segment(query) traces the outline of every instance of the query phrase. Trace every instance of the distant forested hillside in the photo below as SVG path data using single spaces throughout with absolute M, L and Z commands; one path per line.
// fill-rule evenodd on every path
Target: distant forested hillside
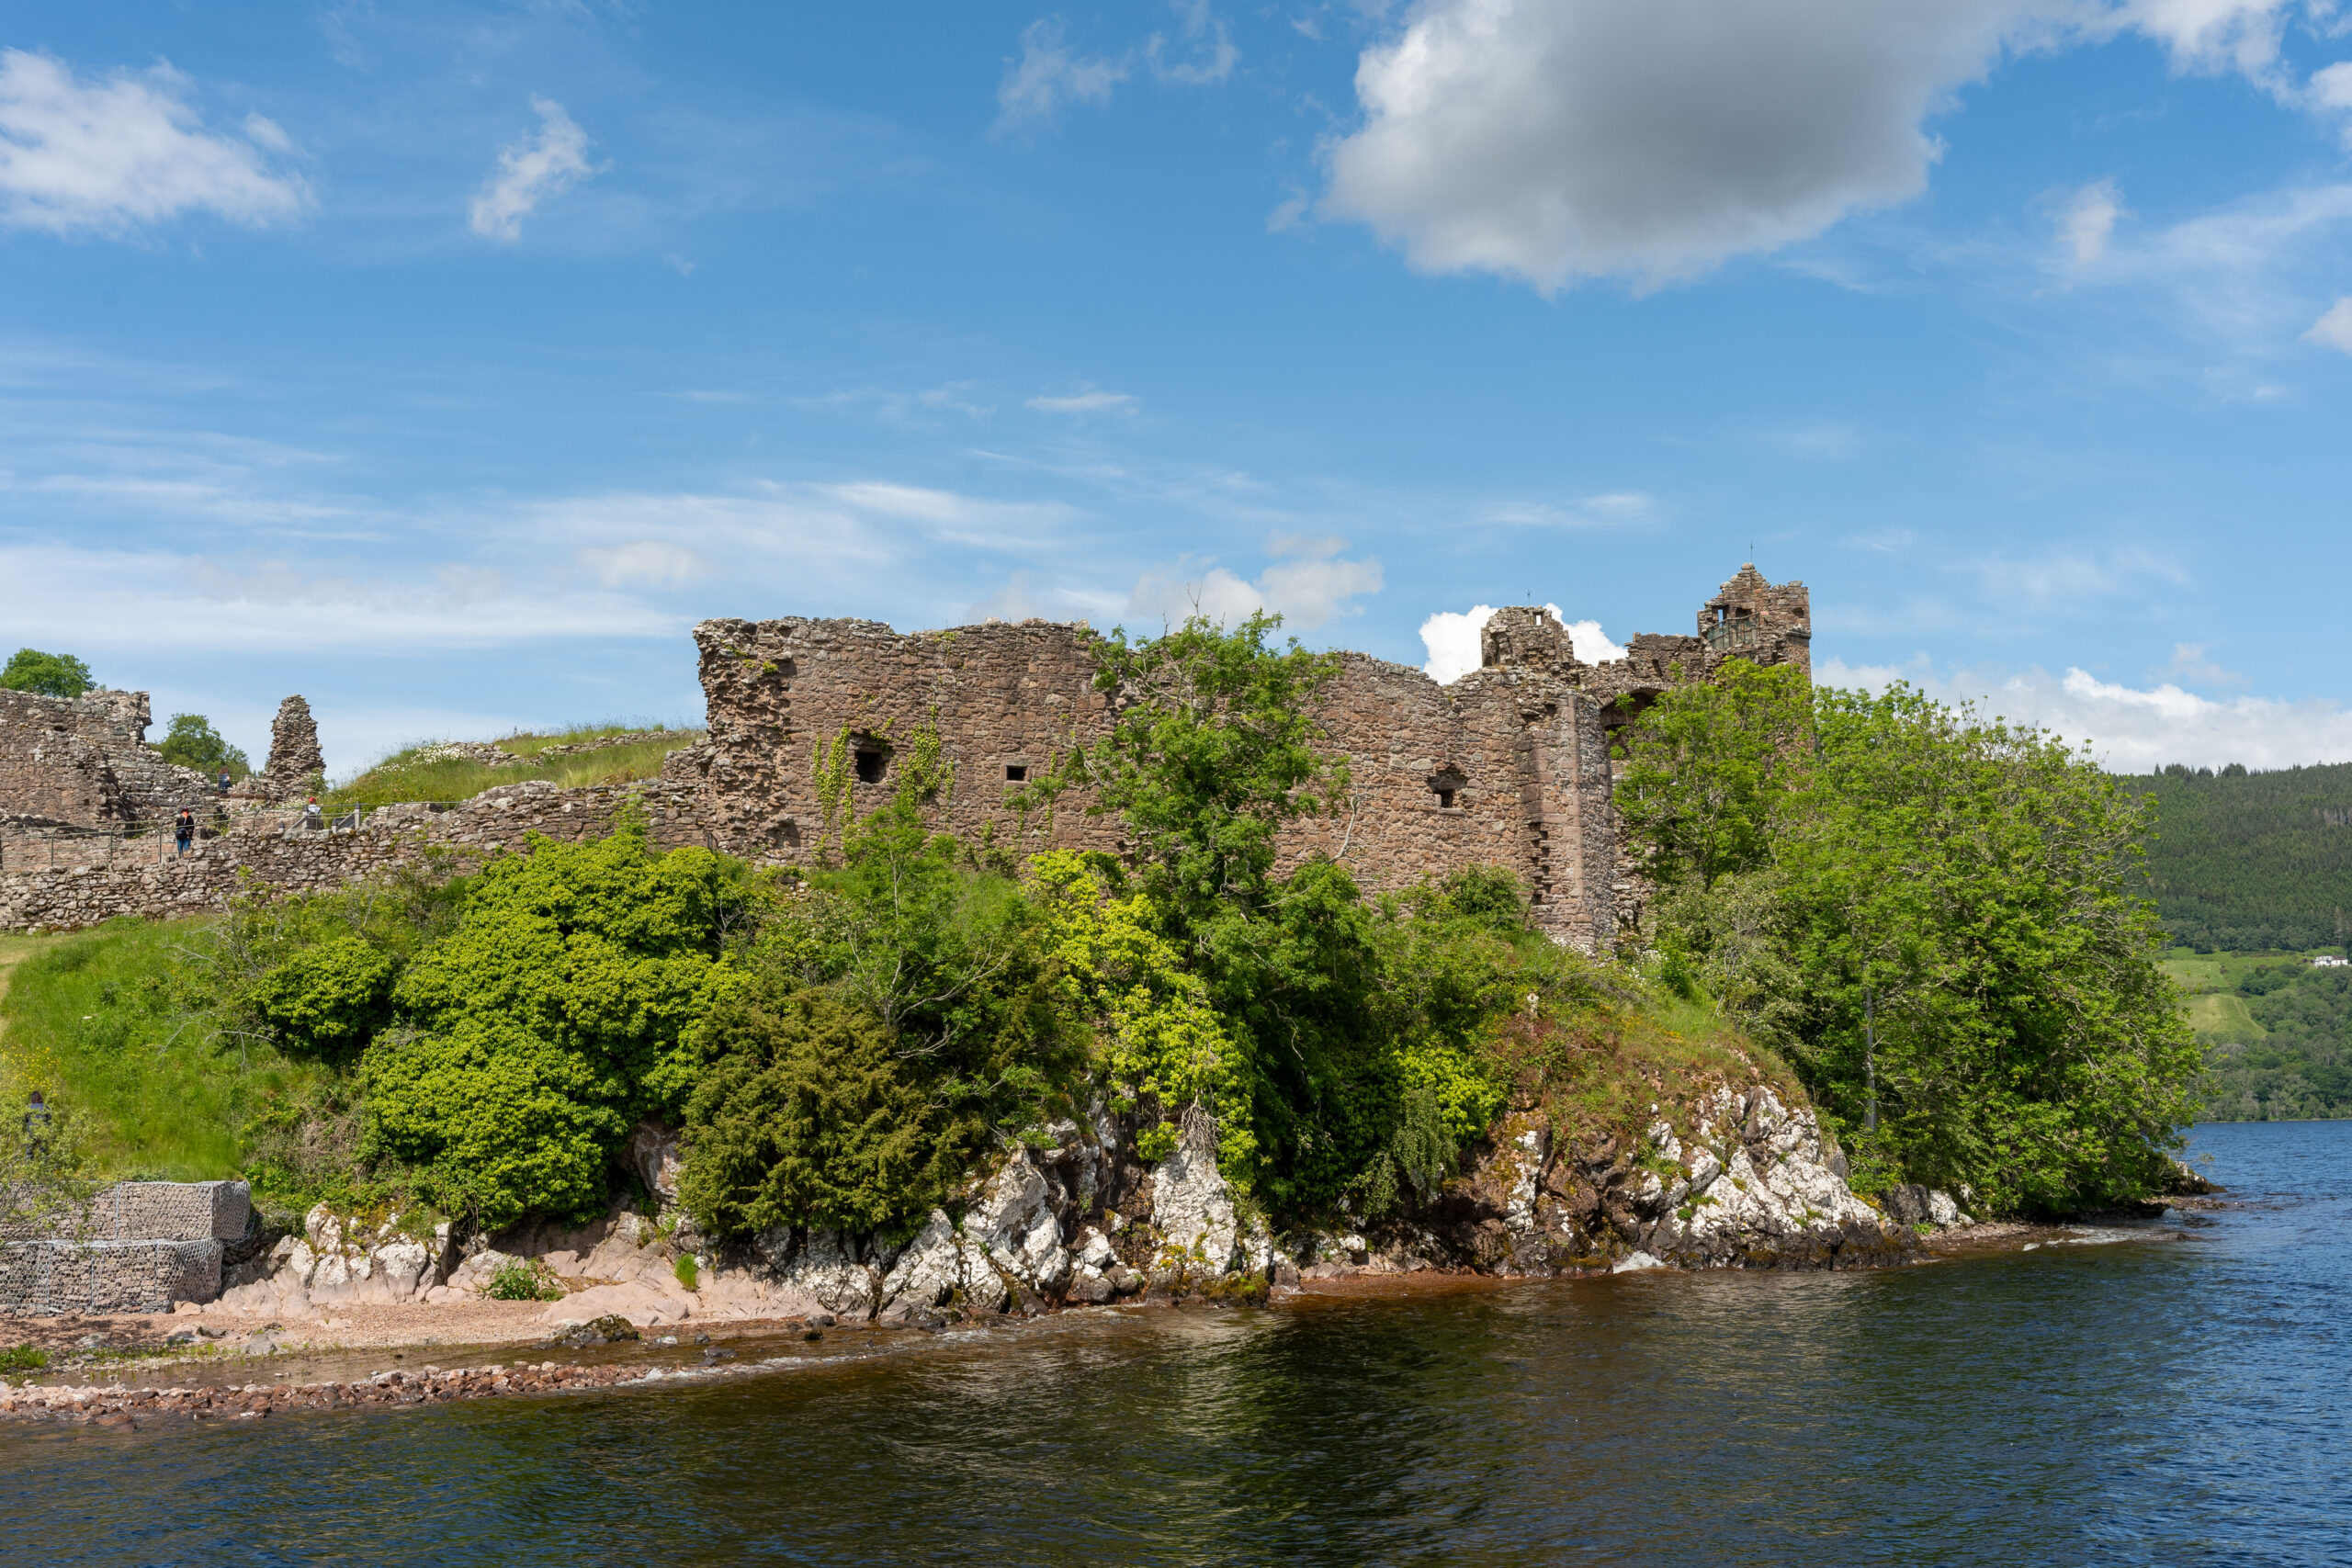
M 2301 951 L 2342 943 L 2352 937 L 2352 762 L 2254 773 L 2233 764 L 2219 773 L 2177 766 L 2158 774 L 2128 776 L 2125 784 L 2157 796 L 2156 835 L 2148 853 L 2148 874 L 2161 919 L 2177 942 L 2202 951 Z

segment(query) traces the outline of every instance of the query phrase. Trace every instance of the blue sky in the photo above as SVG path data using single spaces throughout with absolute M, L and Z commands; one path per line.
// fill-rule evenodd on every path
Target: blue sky
M 2328 0 L 1508 0 L 817 6 L 582 4 L 11 6 L 0 34 L 0 643 L 71 650 L 168 712 L 205 711 L 259 761 L 278 697 L 307 694 L 338 773 L 406 740 L 602 717 L 699 718 L 688 626 L 705 615 L 862 615 L 910 628 L 1026 614 L 1148 629 L 1187 606 L 1280 609 L 1305 639 L 1420 664 L 1474 605 L 1548 601 L 1607 637 L 1677 630 L 1742 559 L 1813 585 L 1821 671 L 1851 682 L 1903 676 L 2094 740 L 2117 765 L 2352 759 L 2344 648 L 2352 387 L 2352 10 Z

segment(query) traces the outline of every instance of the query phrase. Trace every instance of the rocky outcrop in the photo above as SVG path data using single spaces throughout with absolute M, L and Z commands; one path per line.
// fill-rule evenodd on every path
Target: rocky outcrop
M 1499 1272 L 1534 1273 L 1611 1268 L 1640 1258 L 1683 1267 L 1814 1268 L 1893 1261 L 1909 1244 L 1909 1233 L 1891 1227 L 1848 1187 L 1844 1157 L 1809 1109 L 1791 1109 L 1767 1086 L 1721 1087 L 1705 1091 L 1685 1113 L 1682 1131 L 1657 1108 L 1640 1135 L 1556 1144 L 1541 1117 L 1526 1112 L 1506 1119 L 1466 1179 L 1453 1183 L 1428 1218 L 1425 1233 L 1456 1263 Z
M 1951 1194 L 1915 1182 L 1892 1187 L 1879 1195 L 1880 1207 L 1889 1220 L 1916 1229 L 1939 1230 L 1975 1224 Z
M 227 1310 L 244 1314 L 278 1315 L 332 1304 L 392 1304 L 422 1300 L 445 1279 L 454 1259 L 449 1223 L 444 1221 L 419 1235 L 404 1229 L 397 1213 L 375 1224 L 357 1217 L 338 1214 L 323 1202 L 306 1214 L 302 1235 L 282 1237 L 268 1253 L 232 1273 L 220 1303 Z

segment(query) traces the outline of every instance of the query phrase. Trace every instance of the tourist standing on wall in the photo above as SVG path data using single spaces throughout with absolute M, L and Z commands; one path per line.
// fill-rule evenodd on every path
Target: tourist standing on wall
M 196 831 L 196 823 L 191 812 L 184 806 L 179 810 L 174 820 L 174 833 L 178 856 L 186 856 L 190 851 Z
M 318 830 L 323 828 L 322 808 L 314 793 L 307 798 L 302 825 L 306 830 Z
M 217 784 L 218 794 L 222 796 L 226 796 L 232 788 L 232 779 L 229 770 L 224 764 L 219 773 Z

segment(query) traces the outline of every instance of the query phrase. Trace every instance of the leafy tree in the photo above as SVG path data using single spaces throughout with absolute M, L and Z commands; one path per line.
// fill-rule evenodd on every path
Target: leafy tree
M 1311 703 L 1337 670 L 1334 658 L 1273 643 L 1279 619 L 1257 615 L 1227 630 L 1197 616 L 1159 638 L 1132 644 L 1119 632 L 1102 646 L 1097 687 L 1113 698 L 1116 717 L 1095 744 L 1060 760 L 1027 798 L 1050 805 L 1073 788 L 1091 791 L 1091 811 L 1119 813 L 1127 826 L 1132 873 L 1069 857 L 1040 857 L 1038 881 L 1052 892 L 1064 968 L 1107 1039 L 1114 1081 L 1162 1113 L 1141 1145 L 1148 1155 L 1171 1144 L 1179 1113 L 1198 1105 L 1217 1118 L 1221 1170 L 1271 1208 L 1302 1213 L 1347 1200 L 1374 1210 L 1395 1196 L 1399 1171 L 1415 1186 L 1450 1160 L 1460 1138 L 1482 1126 L 1499 1098 L 1471 1047 L 1491 1013 L 1490 984 L 1466 1007 L 1430 973 L 1396 987 L 1390 961 L 1430 955 L 1397 928 L 1434 933 L 1436 907 L 1372 906 L 1343 865 L 1316 858 L 1278 875 L 1278 833 L 1286 823 L 1338 808 L 1350 788 L 1346 760 L 1327 754 Z M 1519 900 L 1491 880 L 1456 888 L 1471 932 Z M 1444 1128 L 1441 1158 L 1430 1129 Z
M 212 773 L 225 766 L 235 778 L 243 779 L 252 772 L 245 752 L 229 744 L 202 715 L 176 714 L 171 716 L 165 739 L 157 747 L 164 761 Z
M 2199 1054 L 2154 955 L 2161 938 L 2152 908 L 2136 891 L 2145 806 L 2086 760 L 2035 731 L 1977 722 L 1901 685 L 1880 696 L 1819 688 L 1804 715 L 1793 701 L 1797 677 L 1733 664 L 1719 683 L 1669 692 L 1631 731 L 1625 784 L 1628 823 L 1661 890 L 1656 915 L 1659 948 L 1689 954 L 1699 977 L 1795 1062 L 1818 1101 L 1848 1130 L 1866 1180 L 1905 1177 L 1973 1190 L 1988 1207 L 2063 1210 L 2141 1197 L 2159 1185 L 2192 1108 Z M 1677 802 L 1727 803 L 1709 816 Z
M 95 682 L 87 664 L 72 655 L 46 653 L 24 647 L 12 656 L 0 672 L 0 687 L 65 698 L 77 697 L 93 689 Z

